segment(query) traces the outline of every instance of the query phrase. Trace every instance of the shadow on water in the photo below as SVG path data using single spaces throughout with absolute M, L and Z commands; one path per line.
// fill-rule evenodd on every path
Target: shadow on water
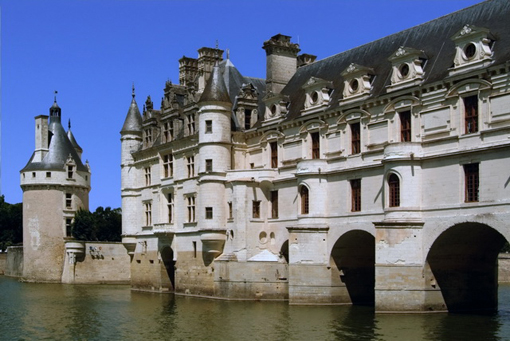
M 214 300 L 177 296 L 170 294 L 155 294 L 130 291 L 129 286 L 100 286 L 20 283 L 13 279 L 0 276 L 0 339 L 5 340 L 240 340 L 357 340 L 510 340 L 510 285 L 500 285 L 499 312 L 493 316 L 444 314 L 375 314 L 373 308 L 344 306 L 290 306 L 285 302 L 247 302 Z

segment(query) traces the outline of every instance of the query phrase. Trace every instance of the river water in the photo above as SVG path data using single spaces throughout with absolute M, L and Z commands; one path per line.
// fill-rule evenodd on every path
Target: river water
M 430 314 L 374 314 L 373 308 L 344 306 L 290 306 L 284 302 L 247 302 L 215 300 L 160 294 L 132 292 L 128 286 L 104 286 L 19 283 L 16 279 L 0 276 L 0 340 L 357 340 L 510 340 L 510 285 L 499 285 L 499 313 L 493 316 L 459 315 L 442 313 Z

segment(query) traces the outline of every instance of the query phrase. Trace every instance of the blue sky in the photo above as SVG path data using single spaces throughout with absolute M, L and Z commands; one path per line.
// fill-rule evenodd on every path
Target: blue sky
M 137 101 L 140 109 L 149 94 L 158 109 L 166 80 L 178 83 L 178 59 L 185 55 L 196 59 L 199 47 L 215 47 L 217 40 L 220 49 L 230 49 L 230 59 L 243 75 L 265 78 L 265 54 L 261 44 L 277 33 L 293 36 L 292 40 L 300 44 L 301 52 L 317 55 L 321 59 L 475 4 L 481 0 L 301 0 L 239 1 L 189 0 L 1 0 L 1 192 L 9 203 L 22 202 L 22 192 L 19 185 L 19 171 L 28 161 L 34 149 L 34 117 L 43 114 L 47 115 L 53 102 L 54 91 L 58 90 L 58 103 L 62 110 L 62 121 L 66 127 L 69 118 L 75 138 L 84 150 L 83 158 L 89 161 L 92 172 L 92 190 L 90 194 L 90 210 L 100 206 L 120 207 L 120 131 L 131 100 L 131 86 L 135 84 Z

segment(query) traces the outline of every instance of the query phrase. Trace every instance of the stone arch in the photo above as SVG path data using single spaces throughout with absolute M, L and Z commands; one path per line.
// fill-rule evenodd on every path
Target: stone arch
M 288 265 L 289 261 L 289 241 L 288 239 L 284 241 L 280 249 L 280 254 L 285 260 Z
M 161 257 L 164 267 L 162 270 L 162 286 L 164 287 L 167 282 L 169 286 L 169 291 L 175 291 L 175 269 L 174 252 L 171 247 L 165 246 L 161 251 Z
M 498 299 L 497 292 L 498 284 L 497 257 L 506 240 L 498 231 L 487 225 L 473 222 L 464 222 L 452 226 L 440 234 L 433 243 L 427 255 L 427 263 L 433 275 L 431 282 L 433 288 L 436 284 L 440 289 L 448 311 L 459 313 L 471 312 L 484 313 L 494 313 L 497 309 Z
M 334 299 L 338 303 L 351 303 L 354 305 L 374 305 L 375 269 L 375 239 L 373 235 L 366 231 L 360 230 L 351 230 L 340 237 L 332 247 L 330 261 L 332 280 L 332 288 Z

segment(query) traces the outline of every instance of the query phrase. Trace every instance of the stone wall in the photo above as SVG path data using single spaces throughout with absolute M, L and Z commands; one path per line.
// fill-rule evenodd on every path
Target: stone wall
M 5 271 L 7 260 L 7 253 L 0 253 L 0 275 L 2 275 L 6 272 Z
M 499 283 L 510 282 L 510 254 L 508 253 L 500 253 L 498 259 L 498 281 Z
M 23 273 L 23 246 L 12 246 L 7 248 L 6 261 L 5 266 L 5 270 L 4 275 L 11 277 L 21 277 Z

